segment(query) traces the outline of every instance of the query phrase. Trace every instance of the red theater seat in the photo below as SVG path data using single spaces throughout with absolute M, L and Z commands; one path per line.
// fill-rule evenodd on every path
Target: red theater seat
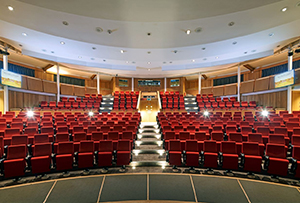
M 259 143 L 245 142 L 242 144 L 242 152 L 243 156 L 242 161 L 243 169 L 244 171 L 255 172 L 261 172 L 262 157 L 260 156 Z
M 112 141 L 108 140 L 100 140 L 99 143 L 98 154 L 97 161 L 97 165 L 101 167 L 107 167 L 112 165 L 113 148 L 113 144 Z
M 121 140 L 118 142 L 117 149 L 117 160 L 116 164 L 120 166 L 129 165 L 129 164 L 131 161 L 131 145 L 129 140 Z
M 221 147 L 220 151 L 222 154 L 222 168 L 224 169 L 228 169 L 237 170 L 238 168 L 238 159 L 239 157 L 237 153 L 237 149 L 236 144 L 235 142 L 228 141 L 224 141 L 222 142 L 221 143 Z
M 170 140 L 169 143 L 169 149 L 168 154 L 169 164 L 173 166 L 180 166 L 182 165 L 181 156 L 181 144 L 179 140 Z
M 30 160 L 31 172 L 34 174 L 38 174 L 43 173 L 50 172 L 51 166 L 51 158 L 52 148 L 51 143 L 45 143 L 41 144 L 35 144 L 34 148 L 33 149 L 33 158 L 32 156 Z
M 286 176 L 288 171 L 288 166 L 289 162 L 286 158 L 286 150 L 285 145 L 276 144 L 272 144 L 268 143 L 266 147 L 266 156 L 270 157 L 268 158 L 266 166 L 267 166 L 267 171 L 269 174 L 282 176 Z
M 60 171 L 64 171 L 71 170 L 73 167 L 74 148 L 74 146 L 72 142 L 60 142 L 59 144 L 58 142 L 57 153 L 55 157 L 55 162 L 56 170 Z
M 199 156 L 198 145 L 197 141 L 193 140 L 186 140 L 185 145 L 185 155 L 184 159 L 185 163 L 185 166 L 194 167 L 200 166 L 199 165 Z
M 89 168 L 93 167 L 94 163 L 94 142 L 92 141 L 81 141 L 79 146 L 79 150 L 77 156 L 78 157 L 77 160 L 78 168 Z
M 217 145 L 216 141 L 209 140 L 205 140 L 204 142 L 203 151 L 204 149 L 203 156 L 204 160 L 204 164 L 203 166 L 207 168 L 217 168 L 218 166 L 218 161 L 217 163 L 218 157 Z

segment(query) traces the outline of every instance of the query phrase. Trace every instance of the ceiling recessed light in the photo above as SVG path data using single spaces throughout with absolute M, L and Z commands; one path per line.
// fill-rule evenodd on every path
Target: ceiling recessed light
M 206 58 L 203 59 L 204 61 L 208 59 Z
M 103 62 L 106 62 L 105 58 L 104 60 L 103 58 Z
M 231 44 L 235 45 L 237 44 L 237 43 L 236 41 Z
M 96 60 L 93 58 L 91 58 L 91 60 Z
M 247 52 L 244 52 L 244 54 L 247 54 Z
M 193 62 L 195 62 L 194 58 L 192 61 Z
M 52 51 L 50 52 L 53 54 L 56 52 Z
M 203 47 L 202 50 L 205 51 L 206 49 L 207 48 Z
M 285 7 L 280 10 L 283 12 L 287 11 L 287 7 Z
M 46 52 L 46 50 L 44 49 L 41 50 L 44 52 Z
M 203 28 L 199 27 L 194 30 L 196 33 L 199 33 L 203 30 L 201 29 Z
M 12 11 L 15 9 L 11 6 L 8 6 L 8 8 L 11 12 Z
M 149 64 L 151 64 L 151 62 L 146 62 Z
M 274 36 L 274 33 L 270 33 L 269 35 L 270 37 Z
M 191 32 L 192 31 L 188 29 L 187 31 L 186 29 L 186 33 L 188 36 Z
M 252 50 L 251 52 L 256 52 L 256 50 Z
M 27 36 L 27 35 L 24 31 L 22 34 L 23 36 Z
M 24 45 L 20 44 L 18 45 L 21 47 Z
M 278 48 L 282 45 L 277 45 L 277 49 Z
M 296 5 L 296 7 L 300 7 L 300 3 L 299 1 Z
M 215 57 L 217 59 L 220 57 L 217 57 L 219 56 Z
M 80 59 L 83 57 L 79 56 L 77 57 Z
M 121 54 L 122 53 L 126 52 L 124 50 L 120 50 Z
M 168 62 L 171 63 L 172 63 L 172 61 Z
M 149 54 L 151 54 L 151 51 L 146 52 Z
M 147 70 L 150 71 L 150 69 Z
M 134 60 L 132 63 L 135 64 Z
M 166 62 L 163 62 L 163 64 L 166 64 Z
M 99 32 L 103 32 L 103 29 L 100 27 L 96 27 L 96 31 Z
M 231 22 L 227 25 L 230 26 L 232 26 L 236 23 L 232 22 Z
M 61 22 L 64 24 L 62 25 L 68 26 L 70 24 L 66 21 Z
M 151 33 L 149 32 L 146 34 L 149 36 L 151 36 Z
M 126 61 L 126 63 L 129 63 L 129 61 Z
M 66 43 L 63 41 L 61 41 L 60 44 L 63 45 Z
M 92 47 L 93 50 L 96 50 L 96 47 Z

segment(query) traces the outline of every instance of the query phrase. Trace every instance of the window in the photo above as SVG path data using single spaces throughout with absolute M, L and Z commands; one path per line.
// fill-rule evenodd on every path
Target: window
M 160 80 L 139 80 L 138 82 L 138 86 L 160 86 Z
M 176 87 L 180 86 L 180 80 L 178 79 L 171 79 L 170 86 L 171 87 Z
M 237 75 L 235 76 L 228 77 L 216 79 L 213 80 L 213 86 L 224 85 L 228 84 L 237 83 Z M 241 78 L 241 83 L 244 79 L 244 76 L 242 73 Z
M 23 75 L 32 76 L 30 77 L 35 77 L 35 70 L 33 69 L 28 68 L 13 64 L 9 63 L 8 64 L 8 69 L 9 71 Z M 3 69 L 3 63 L 0 63 L 0 68 Z
M 119 87 L 128 87 L 128 80 L 126 79 L 119 79 Z
M 75 85 L 81 86 L 85 86 L 85 80 L 83 79 L 74 78 L 65 76 L 61 76 L 60 74 L 60 82 L 63 83 Z M 57 80 L 57 76 L 55 73 L 54 78 L 54 82 L 58 81 Z
M 262 70 L 262 77 L 268 77 L 266 76 L 274 75 L 288 71 L 288 65 L 287 63 L 285 64 L 280 65 L 265 69 Z M 293 64 L 293 69 L 297 69 L 300 68 L 300 60 L 296 61 L 294 61 Z

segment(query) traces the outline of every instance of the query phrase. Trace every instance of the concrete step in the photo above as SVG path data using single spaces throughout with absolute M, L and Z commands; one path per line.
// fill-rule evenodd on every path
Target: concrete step
M 151 161 L 149 162 L 156 161 L 166 161 L 166 157 L 165 154 L 160 155 L 158 154 L 139 154 L 137 155 L 133 154 L 132 159 L 132 161 Z

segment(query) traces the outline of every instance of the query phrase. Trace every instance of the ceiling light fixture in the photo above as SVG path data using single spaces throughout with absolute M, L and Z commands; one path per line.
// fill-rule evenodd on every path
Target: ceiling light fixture
M 256 50 L 252 50 L 253 53 L 257 51 Z
M 187 31 L 186 29 L 186 33 L 188 36 L 191 32 L 191 30 L 189 28 Z
M 220 57 L 217 57 L 219 56 L 215 57 L 217 59 Z
M 68 26 L 70 24 L 66 21 L 61 22 L 64 24 L 62 25 Z
M 129 63 L 129 61 L 126 61 L 126 63 Z
M 126 52 L 124 50 L 120 50 L 121 54 L 122 53 Z
M 60 44 L 63 45 L 66 43 L 63 41 L 61 41 Z
M 231 44 L 235 45 L 237 44 L 237 43 L 236 41 Z
M 96 50 L 96 47 L 92 47 L 93 50 Z
M 204 61 L 208 59 L 206 58 L 203 59 Z
M 300 3 L 299 1 L 296 5 L 296 7 L 300 7 Z
M 203 28 L 199 27 L 194 30 L 196 34 L 197 33 L 199 33 L 203 30 L 201 29 Z
M 12 11 L 15 9 L 11 6 L 8 6 L 8 8 L 11 12 Z
M 91 58 L 91 60 L 96 60 L 93 58 Z
M 227 25 L 230 26 L 232 26 L 236 23 L 232 22 L 231 22 Z
M 80 59 L 83 57 L 79 56 L 77 57 Z
M 150 71 L 150 69 L 147 70 Z
M 195 62 L 194 58 L 192 61 L 193 62 Z
M 285 7 L 280 10 L 283 12 L 287 11 L 287 7 Z
M 23 36 L 27 36 L 27 35 L 24 31 L 22 34 Z
M 101 27 L 96 27 L 96 31 L 100 33 L 104 31 L 103 30 Z
M 151 62 L 148 62 L 148 64 L 151 64 Z
M 274 36 L 274 33 L 270 33 L 269 36 L 270 37 Z
M 205 51 L 207 49 L 204 47 L 203 46 L 202 51 Z
M 247 52 L 244 52 L 244 54 L 247 54 Z

